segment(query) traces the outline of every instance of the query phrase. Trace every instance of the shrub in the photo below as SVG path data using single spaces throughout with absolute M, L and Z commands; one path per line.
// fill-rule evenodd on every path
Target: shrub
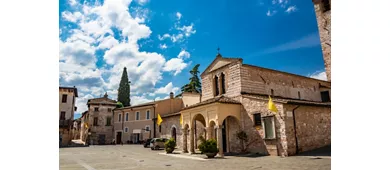
M 165 149 L 167 153 L 172 153 L 176 146 L 176 143 L 174 139 L 172 138 L 171 138 L 164 143 Z
M 215 139 L 209 139 L 207 140 L 206 140 L 199 145 L 199 147 L 198 147 L 202 154 L 205 153 L 216 153 L 218 152 L 217 143 Z

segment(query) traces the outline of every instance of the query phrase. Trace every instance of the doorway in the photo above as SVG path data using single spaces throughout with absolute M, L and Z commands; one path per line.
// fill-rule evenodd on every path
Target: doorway
M 99 134 L 98 139 L 98 144 L 100 145 L 104 145 L 105 143 L 105 135 L 103 134 Z
M 176 128 L 174 127 L 172 127 L 171 137 L 176 141 Z
M 226 118 L 223 122 L 222 127 L 222 136 L 223 148 L 223 152 L 227 152 L 227 146 L 226 131 L 226 120 L 227 120 Z
M 122 136 L 122 132 L 117 132 L 116 139 L 116 144 L 121 144 Z

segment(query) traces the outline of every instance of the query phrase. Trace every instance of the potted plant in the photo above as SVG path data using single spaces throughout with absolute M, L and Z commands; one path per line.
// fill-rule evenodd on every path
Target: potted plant
M 205 155 L 209 158 L 214 158 L 218 152 L 217 143 L 215 139 L 210 139 L 206 140 L 199 145 L 199 147 L 198 147 L 201 152 L 202 153 L 207 154 Z
M 171 138 L 164 143 L 164 144 L 166 152 L 167 153 L 172 153 L 174 150 L 176 146 L 176 143 L 174 139 L 172 138 Z

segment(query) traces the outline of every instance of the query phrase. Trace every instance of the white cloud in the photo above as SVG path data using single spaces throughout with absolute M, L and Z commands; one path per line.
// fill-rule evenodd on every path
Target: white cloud
M 183 59 L 190 58 L 190 53 L 183 49 L 178 55 L 177 58 L 182 58 Z
M 76 0 L 69 0 L 68 2 L 71 6 L 75 6 L 77 4 Z
M 62 17 L 66 20 L 71 22 L 75 22 L 74 23 L 80 20 L 80 18 L 81 20 L 83 16 L 80 12 L 76 12 L 72 13 L 68 11 L 64 11 L 63 13 L 62 11 Z
M 87 103 L 88 99 L 91 99 L 95 97 L 89 94 L 85 95 L 80 95 L 80 94 L 79 92 L 79 97 L 76 98 L 75 101 L 76 99 L 76 104 L 75 104 L 77 108 L 77 112 L 80 113 L 81 113 L 88 110 Z
M 101 42 L 97 48 L 102 49 L 109 49 L 119 44 L 119 42 L 112 36 L 106 36 L 108 37 L 104 37 Z
M 180 73 L 183 69 L 187 67 L 188 64 L 183 61 L 183 59 L 179 58 L 173 58 L 169 60 L 165 63 L 165 64 L 163 68 L 164 71 L 174 71 L 174 76 L 175 76 Z
M 154 91 L 161 88 L 156 87 L 157 82 L 161 81 L 163 71 L 171 71 L 176 75 L 180 73 L 188 64 L 183 60 L 190 57 L 189 53 L 179 53 L 178 57 L 167 61 L 164 56 L 155 52 L 140 51 L 138 42 L 142 39 L 148 39 L 152 32 L 148 26 L 144 23 L 147 18 L 148 10 L 136 7 L 129 7 L 131 0 L 122 0 L 120 1 L 105 1 L 102 5 L 97 1 L 91 5 L 87 3 L 81 4 L 74 8 L 75 12 L 66 11 L 62 13 L 61 19 L 76 23 L 78 27 L 70 31 L 68 36 L 64 40 L 60 40 L 60 52 L 59 56 L 60 64 L 60 73 L 59 80 L 61 85 L 71 86 L 75 85 L 79 89 L 80 95 L 78 105 L 82 105 L 86 106 L 86 98 L 98 97 L 107 91 L 108 95 L 115 100 L 117 96 L 117 91 L 124 66 L 127 68 L 129 79 L 131 82 L 131 94 L 132 104 L 142 103 L 152 101 L 145 96 L 155 97 Z M 184 40 L 184 36 L 194 34 L 193 24 L 179 28 L 182 28 L 178 33 L 170 35 L 170 34 L 159 35 L 160 40 L 168 39 L 177 42 Z M 96 56 L 96 49 L 106 50 L 101 58 L 105 68 L 97 68 L 96 64 L 98 60 Z M 171 87 L 169 84 L 162 89 L 177 91 L 177 87 Z M 120 34 L 120 38 L 115 38 L 113 28 L 117 29 Z M 165 43 L 160 47 L 167 48 Z M 147 1 L 137 0 L 142 3 Z
M 276 14 L 278 12 L 276 10 L 270 11 L 272 10 L 267 10 L 269 11 L 265 14 L 268 16 L 272 16 Z
M 296 6 L 290 6 L 290 8 L 289 6 L 285 12 L 287 13 L 291 13 L 297 11 L 297 10 Z
M 177 20 L 180 20 L 182 16 L 183 15 L 179 12 L 176 13 Z
M 193 23 L 190 24 L 192 25 L 186 26 L 185 26 L 177 28 L 179 30 L 183 31 L 183 33 L 187 36 L 185 37 L 189 37 L 191 34 L 195 34 L 196 32 L 196 30 L 193 30 Z
M 169 82 L 165 87 L 161 87 L 157 89 L 154 93 L 157 94 L 165 94 L 169 95 L 170 92 L 173 92 L 175 95 L 179 90 L 181 88 L 177 87 L 174 87 L 172 83 L 173 82 Z
M 167 34 L 165 34 L 162 36 L 158 35 L 158 39 L 160 40 L 164 40 L 164 39 L 172 37 L 170 35 L 166 33 Z
M 132 96 L 130 97 L 131 99 L 131 105 L 136 105 L 149 102 L 152 102 L 153 100 L 148 99 L 144 96 Z
M 138 4 L 139 3 L 140 5 L 144 5 L 150 1 L 148 0 L 136 0 Z
M 159 48 L 162 49 L 166 49 L 167 47 L 167 45 L 165 44 L 159 44 Z
M 183 34 L 179 34 L 175 35 L 172 35 L 171 38 L 172 42 L 176 42 L 182 40 L 183 38 Z
M 310 79 L 311 78 L 322 80 L 327 81 L 326 72 L 324 71 L 318 71 L 314 72 L 314 73 L 309 75 Z

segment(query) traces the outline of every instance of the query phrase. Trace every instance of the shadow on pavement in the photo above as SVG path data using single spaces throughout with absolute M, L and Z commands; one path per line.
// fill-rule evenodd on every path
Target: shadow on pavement
M 330 145 L 320 148 L 309 151 L 303 152 L 296 155 L 294 156 L 331 156 L 331 145 Z

